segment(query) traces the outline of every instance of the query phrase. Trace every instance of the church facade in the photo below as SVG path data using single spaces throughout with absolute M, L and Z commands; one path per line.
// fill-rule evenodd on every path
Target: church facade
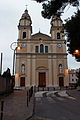
M 15 75 L 15 87 L 25 87 L 34 85 L 42 87 L 52 86 L 56 87 L 63 86 L 68 86 L 69 82 L 68 79 L 68 75 L 66 71 L 68 67 L 67 64 L 67 58 L 66 47 L 66 43 L 64 37 L 64 30 L 63 23 L 60 17 L 54 16 L 51 20 L 51 25 L 50 32 L 51 36 L 44 34 L 39 31 L 38 33 L 34 34 L 32 34 L 32 21 L 27 9 L 26 9 L 22 15 L 21 19 L 19 20 L 18 31 L 19 31 L 18 34 L 17 46 L 21 46 L 20 50 L 16 49 L 16 56 Z

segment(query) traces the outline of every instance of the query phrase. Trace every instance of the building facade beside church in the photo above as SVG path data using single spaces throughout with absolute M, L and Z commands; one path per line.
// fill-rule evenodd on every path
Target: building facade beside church
M 21 19 L 19 20 L 18 31 L 18 36 L 17 45 L 22 47 L 20 48 L 22 49 L 18 50 L 16 48 L 16 56 L 15 75 L 15 87 L 25 87 L 29 86 L 34 85 L 42 87 L 52 86 L 56 87 L 61 86 L 68 86 L 69 82 L 68 77 L 68 75 L 66 71 L 68 69 L 67 62 L 66 43 L 64 37 L 64 30 L 63 23 L 60 17 L 54 16 L 51 20 L 51 25 L 50 32 L 51 36 L 44 34 L 39 31 L 38 33 L 34 34 L 32 34 L 32 21 L 27 9 L 26 9 L 22 15 Z

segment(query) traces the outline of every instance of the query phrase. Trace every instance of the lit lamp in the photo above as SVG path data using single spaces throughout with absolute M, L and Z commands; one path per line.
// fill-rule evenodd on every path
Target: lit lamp
M 22 47 L 21 46 L 17 46 L 16 49 L 16 50 L 20 50 Z
M 15 77 L 18 78 L 19 76 L 18 72 L 17 74 L 16 72 Z
M 75 50 L 73 54 L 75 54 L 73 55 L 79 54 L 79 50 Z
M 68 74 L 68 69 L 65 69 L 65 73 Z
M 80 63 L 80 50 L 75 50 L 73 54 L 74 56 L 75 54 L 75 57 L 78 63 L 79 61 Z

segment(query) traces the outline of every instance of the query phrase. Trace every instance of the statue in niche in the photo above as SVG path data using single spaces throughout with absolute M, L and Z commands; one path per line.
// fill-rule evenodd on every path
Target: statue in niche
M 62 64 L 59 64 L 59 73 L 62 73 Z
M 25 66 L 26 65 L 22 64 L 21 69 L 21 73 L 24 74 L 25 72 Z

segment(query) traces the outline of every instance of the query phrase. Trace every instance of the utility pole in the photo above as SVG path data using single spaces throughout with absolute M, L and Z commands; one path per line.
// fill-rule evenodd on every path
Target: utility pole
M 2 72 L 2 63 L 3 53 L 1 53 L 1 57 L 0 66 L 0 76 Z

